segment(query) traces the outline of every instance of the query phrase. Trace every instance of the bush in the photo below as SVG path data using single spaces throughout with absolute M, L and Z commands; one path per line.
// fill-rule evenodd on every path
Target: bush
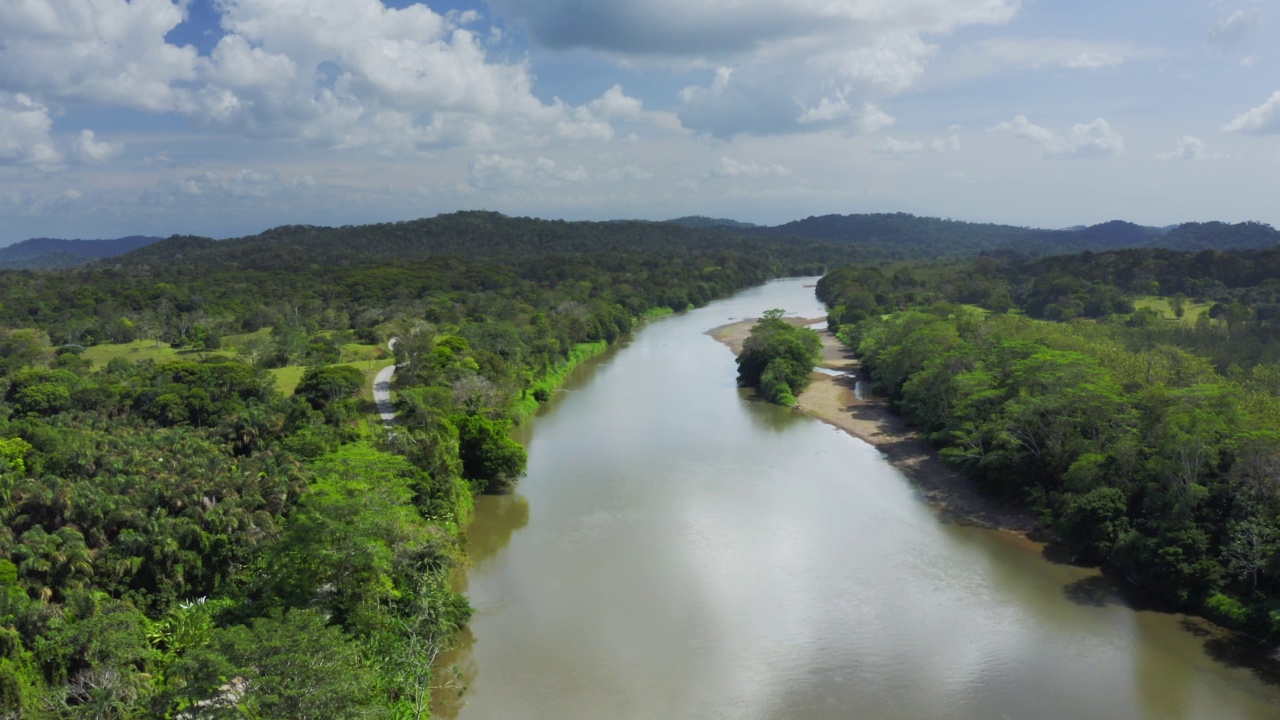
M 1246 623 L 1248 619 L 1249 613 L 1245 605 L 1235 598 L 1219 592 L 1212 595 L 1204 602 L 1205 610 L 1212 618 L 1237 627 Z

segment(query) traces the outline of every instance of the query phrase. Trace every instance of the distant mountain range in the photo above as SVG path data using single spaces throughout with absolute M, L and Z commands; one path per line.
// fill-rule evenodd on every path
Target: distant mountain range
M 1142 226 L 1117 220 L 1086 227 L 1050 230 L 993 224 L 972 223 L 895 213 L 889 214 L 831 215 L 807 218 L 777 226 L 738 229 L 743 234 L 767 237 L 788 237 L 844 242 L 876 248 L 894 257 L 966 256 L 999 250 L 1012 250 L 1034 256 L 1133 248 L 1164 248 L 1176 250 L 1232 249 L 1257 249 L 1280 245 L 1280 233 L 1267 224 L 1251 222 L 1229 224 L 1220 222 L 1190 223 L 1160 228 Z
M 0 269 L 58 269 L 130 253 L 120 261 L 128 265 L 167 263 L 215 263 L 223 266 L 288 268 L 299 263 L 362 263 L 396 258 L 408 260 L 442 256 L 517 256 L 540 249 L 573 255 L 609 248 L 666 246 L 675 249 L 691 243 L 728 242 L 734 238 L 773 241 L 807 241 L 852 246 L 858 257 L 870 260 L 963 257 L 993 252 L 1015 252 L 1031 257 L 1128 248 L 1165 248 L 1175 250 L 1261 249 L 1280 245 L 1280 233 L 1267 224 L 1207 222 L 1152 228 L 1118 220 L 1094 225 L 1052 230 L 985 223 L 974 223 L 896 213 L 814 216 L 776 226 L 761 226 L 729 219 L 691 216 L 662 221 L 563 222 L 511 217 L 491 212 L 458 212 L 413 221 L 335 228 L 293 225 L 277 227 L 254 236 L 222 241 L 190 236 L 174 236 L 166 240 L 145 235 L 98 241 L 37 238 L 0 249 Z
M 70 267 L 94 260 L 120 255 L 160 241 L 161 237 L 139 236 L 129 236 L 115 239 L 95 240 L 39 238 L 28 239 L 0 249 L 0 269 L 53 269 Z

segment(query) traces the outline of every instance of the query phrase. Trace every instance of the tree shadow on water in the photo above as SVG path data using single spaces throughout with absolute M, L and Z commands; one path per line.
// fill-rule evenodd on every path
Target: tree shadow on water
M 1175 609 L 1160 601 L 1149 593 L 1128 582 L 1113 577 L 1105 573 L 1085 577 L 1063 586 L 1063 594 L 1066 599 L 1078 605 L 1094 607 L 1123 606 L 1135 611 L 1171 612 Z
M 1241 634 L 1205 628 L 1202 624 L 1189 619 L 1183 622 L 1184 627 L 1194 634 L 1208 638 L 1204 644 L 1205 651 L 1213 660 L 1231 668 L 1246 669 L 1258 680 L 1271 686 L 1280 686 L 1280 652 L 1273 646 Z
M 1104 576 L 1100 575 L 1092 575 L 1065 585 L 1063 591 L 1065 598 L 1074 604 L 1095 607 L 1105 607 L 1124 603 L 1123 597 L 1113 582 Z

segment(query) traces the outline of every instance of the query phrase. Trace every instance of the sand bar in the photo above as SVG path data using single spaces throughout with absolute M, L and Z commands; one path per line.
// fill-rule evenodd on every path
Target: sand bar
M 856 357 L 829 330 L 819 329 L 823 342 L 821 367 L 846 372 L 844 376 L 834 377 L 815 372 L 810 386 L 797 399 L 797 410 L 836 427 L 876 447 L 910 479 L 925 499 L 953 520 L 1023 534 L 1036 530 L 1034 518 L 1024 509 L 980 493 L 972 481 L 950 467 L 940 458 L 932 445 L 891 409 L 886 398 L 870 395 L 868 382 Z M 744 342 L 756 320 L 748 319 L 712 329 L 706 333 L 726 345 L 736 354 L 740 353 Z M 785 318 L 794 325 L 809 325 L 823 320 L 819 318 Z M 866 389 L 860 399 L 854 389 L 860 379 Z

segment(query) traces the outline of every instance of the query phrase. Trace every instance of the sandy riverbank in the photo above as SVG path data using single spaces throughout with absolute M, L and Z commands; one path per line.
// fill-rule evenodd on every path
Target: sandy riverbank
M 891 410 L 886 399 L 866 394 L 860 399 L 855 392 L 855 384 L 862 375 L 858 360 L 825 328 L 818 331 L 823 341 L 822 366 L 847 373 L 839 378 L 815 372 L 809 388 L 799 396 L 796 410 L 832 425 L 876 447 L 911 480 L 927 501 L 957 520 L 996 529 L 1027 533 L 1035 529 L 1034 519 L 1023 509 L 983 496 L 969 480 L 945 464 L 931 445 L 907 424 L 906 420 Z M 707 334 L 726 345 L 737 355 L 756 320 L 749 319 L 712 329 Z M 811 325 L 824 319 L 787 318 L 794 325 Z

